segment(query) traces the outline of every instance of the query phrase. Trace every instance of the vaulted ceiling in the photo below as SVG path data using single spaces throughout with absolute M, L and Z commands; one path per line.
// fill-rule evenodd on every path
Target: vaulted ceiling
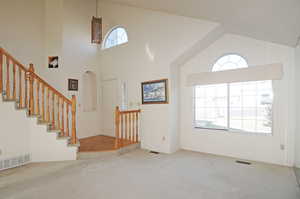
M 109 1 L 137 7 L 149 9 L 166 12 L 173 14 L 209 20 L 221 23 L 228 32 L 239 34 L 262 40 L 268 41 L 291 46 L 295 46 L 300 35 L 300 0 L 105 0 Z

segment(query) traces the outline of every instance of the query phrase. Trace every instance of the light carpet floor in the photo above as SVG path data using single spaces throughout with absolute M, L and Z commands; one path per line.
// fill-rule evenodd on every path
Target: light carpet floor
M 142 150 L 138 150 L 121 156 L 100 158 L 96 160 L 87 160 L 53 163 L 48 163 L 32 164 L 19 168 L 0 172 L 0 199 L 102 199 L 214 199 L 300 199 L 300 190 L 296 182 L 295 174 L 291 168 L 265 164 L 255 162 L 251 165 L 243 165 L 235 163 L 235 159 L 186 151 L 180 151 L 174 154 L 169 155 L 159 154 L 151 154 Z

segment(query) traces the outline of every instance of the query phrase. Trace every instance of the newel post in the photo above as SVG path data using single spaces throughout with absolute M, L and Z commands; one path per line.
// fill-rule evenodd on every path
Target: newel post
M 76 135 L 76 97 L 74 94 L 72 97 L 72 135 L 71 142 L 72 144 L 76 144 L 77 141 L 76 138 L 77 140 Z
M 33 91 L 34 75 L 34 70 L 35 72 L 33 64 L 30 64 L 29 70 L 28 70 L 29 86 L 29 115 L 35 114 L 34 113 L 34 95 Z
M 115 110 L 115 134 L 116 138 L 115 143 L 115 148 L 118 149 L 119 147 L 119 138 L 120 136 L 119 137 L 120 128 L 119 130 L 120 124 L 119 125 L 120 121 L 120 113 L 119 106 L 117 106 Z

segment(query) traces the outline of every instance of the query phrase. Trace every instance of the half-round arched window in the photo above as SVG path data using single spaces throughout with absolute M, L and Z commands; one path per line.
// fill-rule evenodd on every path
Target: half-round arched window
M 121 27 L 115 27 L 109 32 L 105 39 L 104 44 L 104 49 L 105 49 L 120 45 L 128 42 L 128 36 L 126 31 L 125 28 Z
M 228 55 L 222 56 L 222 57 L 218 59 L 214 65 L 212 70 L 213 72 L 220 71 L 236 69 L 243 68 L 247 68 L 248 66 L 247 62 L 242 56 L 235 54 L 230 54 Z

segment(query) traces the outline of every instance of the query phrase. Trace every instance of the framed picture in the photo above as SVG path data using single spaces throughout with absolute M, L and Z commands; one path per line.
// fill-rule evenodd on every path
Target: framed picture
M 78 91 L 78 80 L 76 79 L 68 79 L 68 90 L 71 91 Z
M 59 65 L 58 62 L 59 64 L 58 60 L 58 56 L 49 56 L 48 59 L 48 68 L 58 68 Z
M 142 104 L 167 104 L 168 102 L 168 80 L 166 79 L 161 79 L 163 80 L 159 80 L 143 82 L 141 86 L 142 86 Z

